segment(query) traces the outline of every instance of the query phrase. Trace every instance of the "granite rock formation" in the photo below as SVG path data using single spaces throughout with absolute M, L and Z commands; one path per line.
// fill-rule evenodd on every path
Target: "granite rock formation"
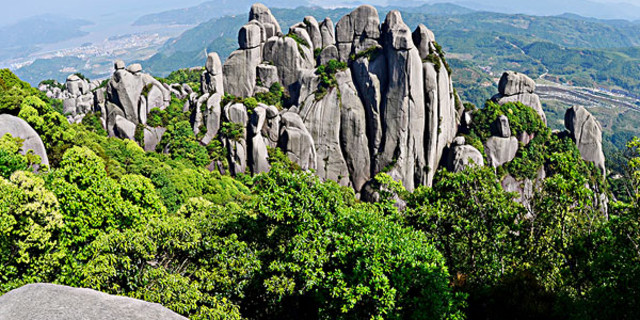
M 185 318 L 160 305 L 126 297 L 115 296 L 89 289 L 68 287 L 59 285 L 38 283 L 26 285 L 0 296 L 0 320 L 82 320 L 86 319 L 99 320 L 115 319 L 128 320 L 184 320 Z

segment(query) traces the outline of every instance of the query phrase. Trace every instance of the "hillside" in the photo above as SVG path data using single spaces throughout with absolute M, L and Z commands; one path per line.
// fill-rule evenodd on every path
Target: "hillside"
M 80 303 L 75 315 L 111 318 L 150 317 L 161 312 L 168 319 L 391 319 L 633 319 L 640 311 L 640 194 L 640 139 L 628 144 L 628 172 L 612 172 L 605 162 L 602 125 L 611 119 L 599 119 L 582 106 L 549 105 L 553 113 L 543 110 L 536 82 L 522 72 L 503 72 L 490 100 L 481 108 L 462 103 L 452 83 L 453 70 L 433 31 L 422 24 L 410 29 L 399 11 L 390 11 L 382 17 L 375 7 L 361 6 L 334 20 L 300 16 L 286 35 L 271 9 L 256 3 L 237 33 L 231 54 L 224 59 L 210 51 L 199 68 L 175 70 L 162 79 L 151 76 L 141 64 L 115 60 L 108 81 L 93 81 L 80 74 L 69 74 L 64 84 L 48 80 L 35 89 L 6 69 L 0 70 L 0 293 L 0 315 L 46 315 L 54 320 L 68 319 L 68 306 Z M 562 128 L 554 119 L 563 114 Z

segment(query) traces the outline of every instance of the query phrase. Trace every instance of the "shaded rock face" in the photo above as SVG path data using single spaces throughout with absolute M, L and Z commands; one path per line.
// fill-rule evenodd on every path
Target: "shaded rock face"
M 380 36 L 380 24 L 378 12 L 373 6 L 364 5 L 357 8 L 349 14 L 340 19 L 336 25 L 335 35 L 341 61 L 348 62 L 350 54 L 356 54 L 378 44 Z
M 480 167 L 484 166 L 484 160 L 482 154 L 474 147 L 466 144 L 464 137 L 457 137 L 454 141 L 449 151 L 447 159 L 447 170 L 455 173 L 463 171 L 471 167 L 476 166 Z
M 592 162 L 601 172 L 606 177 L 605 157 L 602 148 L 602 128 L 600 124 L 591 113 L 581 106 L 575 106 L 567 110 L 565 117 L 565 125 L 571 136 L 576 143 L 578 149 L 582 157 L 585 161 Z
M 123 135 L 123 130 L 116 130 L 116 120 L 117 116 L 124 118 L 135 126 L 139 124 L 146 124 L 147 116 L 151 109 L 158 108 L 162 109 L 169 105 L 171 98 L 171 94 L 169 90 L 157 80 L 150 75 L 141 72 L 142 68 L 139 64 L 132 65 L 125 69 L 123 67 L 125 62 L 117 61 L 114 65 L 115 71 L 107 86 L 106 95 L 106 124 L 107 130 L 110 136 L 117 136 L 123 138 L 130 138 L 127 136 L 116 135 L 117 132 Z
M 519 102 L 532 108 L 538 113 L 545 124 L 548 123 L 538 95 L 534 93 L 536 86 L 535 82 L 530 78 L 524 74 L 511 71 L 507 71 L 502 76 L 499 82 L 499 93 L 491 99 L 498 104 L 504 104 L 510 102 Z
M 104 320 L 111 319 L 134 320 L 152 319 L 175 320 L 187 320 L 183 317 L 160 305 L 126 297 L 115 296 L 89 289 L 78 288 L 49 284 L 29 284 L 0 296 L 0 320 L 7 320 L 79 320 L 83 319 Z
M 0 138 L 6 134 L 10 134 L 14 137 L 17 137 L 24 140 L 22 148 L 20 152 L 21 154 L 26 155 L 29 150 L 33 150 L 33 153 L 41 157 L 42 165 L 49 165 L 49 162 L 46 150 L 41 138 L 38 134 L 27 122 L 20 118 L 6 114 L 0 114 Z
M 500 166 L 513 160 L 517 153 L 519 145 L 517 138 L 515 137 L 506 138 L 493 136 L 486 141 L 485 146 L 485 151 L 489 160 L 489 164 L 495 168 Z
M 276 67 L 278 72 L 278 77 L 283 87 L 294 96 L 294 87 L 299 78 L 299 73 L 303 70 L 315 69 L 315 61 L 312 49 L 304 45 L 299 45 L 293 38 L 285 36 L 286 37 L 274 37 L 269 39 L 264 46 L 263 60 Z
M 223 94 L 224 92 L 222 65 L 218 55 L 216 52 L 208 54 L 205 69 L 202 74 L 201 79 L 201 91 L 204 93 L 208 93 L 213 94 L 218 93 Z
M 311 135 L 304 124 L 303 120 L 298 114 L 291 112 L 286 112 L 281 115 L 280 132 L 280 137 L 277 146 L 288 156 L 290 160 L 297 164 L 304 170 L 315 170 L 317 166 L 317 156 L 314 141 Z
M 60 91 L 60 89 L 56 88 L 59 92 L 46 95 L 63 100 L 63 113 L 68 114 L 67 118 L 70 123 L 80 123 L 85 114 L 95 111 L 102 111 L 95 107 L 94 106 L 94 101 L 101 93 L 104 97 L 104 91 L 95 92 L 101 84 L 96 81 L 91 82 L 76 75 L 74 74 L 68 76 L 65 85 L 66 89 L 64 91 Z
M 266 37 L 267 39 L 282 33 L 280 26 L 278 22 L 272 14 L 270 10 L 263 4 L 258 3 L 251 6 L 249 17 L 249 21 L 255 20 L 263 24 L 266 31 Z

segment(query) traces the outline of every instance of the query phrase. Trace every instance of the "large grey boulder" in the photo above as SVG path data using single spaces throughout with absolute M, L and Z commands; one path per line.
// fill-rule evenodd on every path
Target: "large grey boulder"
M 243 134 L 239 137 L 225 137 L 223 142 L 227 149 L 229 165 L 231 174 L 236 175 L 246 172 L 247 166 L 248 149 L 247 146 L 247 130 L 245 129 L 248 123 L 248 116 L 246 108 L 243 104 L 237 103 L 226 106 L 223 111 L 224 117 L 227 122 L 239 125 L 243 128 Z
M 106 121 L 107 130 L 112 137 L 116 133 L 113 126 L 116 126 L 116 115 L 123 117 L 127 120 L 135 125 L 139 123 L 145 124 L 149 109 L 158 108 L 162 109 L 169 105 L 171 98 L 171 93 L 164 85 L 150 75 L 141 72 L 142 68 L 139 64 L 134 64 L 125 69 L 122 66 L 122 61 L 116 61 L 115 66 L 116 69 L 107 86 L 106 97 L 106 110 L 107 114 Z M 124 136 L 118 136 L 122 138 L 129 138 Z
M 509 122 L 508 118 L 504 115 L 500 115 L 493 125 L 494 127 L 494 131 L 495 135 L 500 137 L 507 138 L 511 137 L 511 131 Z
M 248 165 L 254 175 L 264 172 L 268 172 L 270 169 L 270 165 L 268 161 L 268 150 L 267 148 L 268 144 L 266 140 L 269 139 L 262 136 L 262 131 L 267 120 L 268 107 L 260 105 L 255 108 L 253 113 L 250 116 L 250 122 L 248 128 L 248 139 L 249 146 Z
M 500 166 L 513 160 L 517 153 L 519 145 L 518 141 L 516 137 L 505 138 L 493 136 L 488 139 L 485 144 L 485 152 L 487 155 L 490 165 L 496 168 Z
M 286 112 L 281 115 L 280 130 L 280 135 L 278 143 L 278 147 L 286 154 L 291 161 L 299 165 L 304 170 L 316 169 L 316 151 L 314 142 L 302 119 L 297 113 L 291 112 Z
M 432 31 L 422 24 L 419 24 L 415 31 L 413 32 L 412 36 L 414 44 L 416 45 L 419 51 L 421 59 L 427 59 L 427 57 L 435 52 L 435 48 L 434 44 L 435 40 L 435 37 Z
M 534 81 L 526 75 L 512 71 L 506 71 L 502 76 L 499 82 L 499 93 L 503 95 L 508 96 L 514 95 L 522 93 L 534 93 L 535 91 L 536 85 Z
M 322 48 L 324 48 L 331 45 L 335 45 L 336 44 L 335 35 L 335 30 L 333 22 L 331 19 L 327 17 L 321 24 L 320 22 L 320 29 L 322 40 Z
M 263 60 L 270 63 L 276 67 L 278 71 L 278 77 L 287 92 L 292 91 L 292 86 L 299 80 L 299 72 L 304 69 L 314 69 L 315 63 L 313 53 L 308 47 L 299 44 L 292 38 L 286 37 L 274 37 L 269 39 L 264 46 Z
M 585 161 L 592 162 L 601 172 L 606 177 L 605 157 L 602 148 L 602 128 L 600 124 L 591 113 L 581 106 L 575 106 L 567 110 L 565 117 L 565 125 L 571 134 L 582 157 Z
M 331 60 L 339 60 L 339 53 L 337 47 L 334 45 L 330 45 L 323 48 L 320 54 L 317 58 L 317 61 L 318 65 L 325 65 Z
M 207 109 L 204 113 L 203 118 L 207 131 L 207 132 L 201 141 L 205 144 L 209 144 L 218 133 L 221 126 L 221 121 L 222 109 L 221 105 L 223 97 L 221 93 L 215 93 L 208 98 L 206 105 Z
M 480 167 L 484 166 L 484 160 L 482 155 L 478 149 L 470 145 L 465 145 L 465 140 L 463 137 L 459 137 L 454 140 L 447 159 L 447 169 L 451 172 L 460 172 L 475 166 Z
M 262 42 L 262 34 L 261 29 L 258 25 L 254 24 L 245 24 L 240 30 L 238 34 L 238 42 L 241 49 L 250 49 L 258 47 Z
M 124 117 L 117 115 L 115 119 L 114 131 L 117 136 L 123 139 L 127 139 L 135 141 L 136 124 L 130 121 Z
M 437 73 L 437 78 L 438 88 L 437 93 L 438 101 L 437 106 L 438 118 L 431 120 L 437 121 L 437 145 L 435 151 L 435 163 L 429 163 L 429 178 L 427 184 L 431 185 L 431 177 L 434 175 L 438 165 L 443 156 L 444 151 L 456 137 L 458 128 L 458 119 L 456 102 L 452 82 L 449 74 L 443 62 L 440 64 L 440 69 Z
M 227 58 L 223 66 L 224 84 L 224 91 L 238 97 L 249 97 L 253 95 L 256 82 L 256 68 L 262 61 L 262 51 L 260 47 L 250 49 L 236 50 Z
M 267 64 L 260 64 L 257 68 L 257 78 L 263 87 L 270 88 L 274 83 L 279 82 L 278 70 L 276 66 L 271 65 Z
M 306 16 L 303 21 L 306 27 L 306 30 L 310 38 L 314 49 L 317 48 L 323 48 L 322 36 L 319 24 L 316 19 L 312 16 Z
M 530 107 L 539 114 L 544 123 L 546 124 L 547 120 L 538 95 L 534 93 L 536 85 L 534 80 L 523 74 L 511 71 L 507 71 L 502 76 L 499 83 L 499 93 L 491 99 L 495 102 L 502 105 L 511 102 L 520 102 L 525 105 Z
M 162 127 L 158 127 L 154 128 L 145 126 L 144 131 L 144 144 L 143 149 L 148 152 L 152 151 L 156 151 L 156 148 L 162 139 L 163 134 L 166 132 L 166 129 Z
M 158 304 L 121 296 L 115 296 L 89 289 L 68 287 L 59 285 L 38 283 L 26 285 L 0 296 L 0 320 L 109 320 L 113 319 L 128 320 L 183 320 L 187 319 Z
M 45 147 L 42 140 L 38 134 L 25 120 L 8 114 L 0 114 L 0 138 L 6 134 L 11 134 L 13 137 L 17 137 L 24 140 L 22 148 L 20 152 L 21 154 L 26 155 L 29 150 L 33 150 L 33 153 L 41 158 L 41 164 L 47 166 L 49 165 L 49 161 Z
M 340 55 L 340 60 L 345 62 L 348 61 L 351 54 L 356 54 L 378 44 L 380 37 L 380 26 L 379 15 L 375 7 L 368 5 L 361 5 L 350 13 L 339 20 L 336 26 L 335 36 Z
M 259 3 L 257 3 L 251 6 L 249 17 L 249 21 L 256 20 L 263 24 L 265 28 L 266 32 L 267 39 L 282 33 L 280 26 L 278 22 L 272 14 L 270 10 L 264 5 Z
M 221 61 L 217 53 L 213 52 L 208 54 L 206 62 L 205 69 L 201 76 L 201 89 L 202 93 L 208 93 L 212 94 L 217 93 L 224 94 L 224 81 L 222 65 Z

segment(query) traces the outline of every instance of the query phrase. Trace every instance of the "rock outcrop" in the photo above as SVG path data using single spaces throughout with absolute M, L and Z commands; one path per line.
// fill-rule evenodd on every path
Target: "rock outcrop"
M 283 35 L 275 18 L 266 7 L 258 4 L 252 7 L 248 22 L 239 32 L 239 47 L 222 66 L 225 92 L 244 99 L 267 91 L 276 82 L 281 84 L 289 98 L 283 101 L 284 110 L 276 112 L 268 106 L 247 110 L 246 121 L 234 122 L 236 127 L 245 124 L 245 137 L 240 141 L 227 141 L 230 171 L 235 174 L 249 169 L 254 173 L 269 170 L 265 147 L 280 147 L 291 159 L 305 169 L 313 169 L 322 180 L 330 179 L 359 191 L 378 173 L 386 172 L 410 190 L 420 185 L 430 185 L 445 152 L 455 137 L 459 123 L 452 83 L 443 58 L 435 52 L 435 36 L 424 25 L 412 32 L 397 11 L 390 12 L 381 26 L 377 10 L 371 6 L 360 6 L 344 17 L 333 27 L 333 22 L 328 18 L 319 23 L 312 17 L 305 17 L 304 21 L 291 26 L 288 35 Z M 194 97 L 192 122 L 196 135 L 205 124 L 205 110 L 212 110 L 212 130 L 207 126 L 207 138 L 200 141 L 205 144 L 209 143 L 222 122 L 231 121 L 223 117 L 221 122 L 215 103 L 204 105 L 205 98 Z M 331 60 L 346 62 L 346 67 L 331 74 L 319 74 L 318 66 L 329 64 Z M 203 74 L 203 90 L 210 87 L 207 76 Z M 262 37 L 262 28 L 275 30 L 265 32 L 268 37 Z M 221 106 L 224 110 L 233 106 Z M 210 69 L 205 73 L 214 74 Z
M 145 125 L 148 113 L 155 108 L 163 109 L 171 102 L 171 92 L 157 80 L 150 75 L 142 73 L 142 66 L 138 64 L 133 64 L 126 68 L 124 62 L 119 60 L 114 63 L 115 71 L 107 86 L 106 105 L 106 125 L 108 133 L 112 136 L 118 136 L 122 138 L 129 138 L 129 136 L 116 135 L 116 133 L 124 134 L 124 127 L 130 128 L 130 123 L 135 126 L 139 124 Z M 120 117 L 129 122 L 125 123 Z M 121 130 L 116 130 L 118 126 Z
M 126 297 L 115 296 L 89 289 L 71 287 L 49 284 L 29 284 L 0 296 L 0 320 L 82 320 L 86 319 L 99 320 L 115 319 L 128 320 L 145 320 L 149 319 L 166 320 L 180 320 L 187 319 L 160 305 Z
M 201 92 L 205 93 L 216 94 L 214 93 L 224 94 L 224 88 L 223 81 L 224 81 L 222 69 L 222 64 L 218 55 L 216 52 L 208 54 L 205 69 L 202 74 L 201 79 Z
M 24 155 L 30 150 L 41 158 L 41 164 L 48 166 L 49 162 L 46 150 L 42 140 L 39 135 L 27 122 L 20 118 L 7 114 L 0 114 L 0 138 L 6 134 L 11 134 L 11 136 L 23 139 L 23 145 L 20 153 Z
M 511 71 L 507 71 L 502 76 L 499 82 L 499 93 L 491 99 L 498 104 L 504 104 L 510 102 L 519 102 L 532 108 L 539 114 L 545 124 L 547 123 L 547 119 L 542 107 L 539 97 L 535 92 L 536 85 L 534 81 L 524 74 Z
M 470 145 L 466 145 L 465 137 L 457 137 L 452 144 L 447 159 L 447 170 L 455 173 L 463 171 L 471 167 L 484 167 L 484 160 L 482 155 L 478 149 Z
M 567 129 L 571 134 L 572 139 L 576 142 L 577 147 L 582 157 L 585 161 L 592 162 L 601 172 L 604 178 L 606 176 L 605 159 L 602 147 L 602 128 L 600 124 L 591 113 L 581 106 L 575 106 L 567 110 L 565 117 L 565 125 Z

